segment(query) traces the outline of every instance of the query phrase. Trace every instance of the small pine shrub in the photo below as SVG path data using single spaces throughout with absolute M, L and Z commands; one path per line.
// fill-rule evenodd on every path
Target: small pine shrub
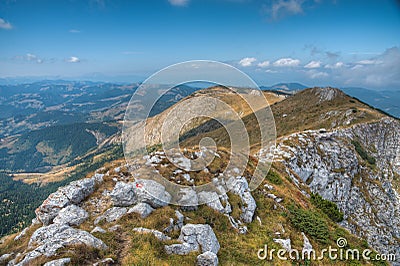
M 314 206 L 315 206 L 327 215 L 332 221 L 337 222 L 341 222 L 343 219 L 343 214 L 339 209 L 336 204 L 328 200 L 324 199 L 318 194 L 311 194 L 311 201 Z
M 368 154 L 362 146 L 358 141 L 353 140 L 352 143 L 354 146 L 356 151 L 360 156 L 363 160 L 367 161 L 370 165 L 375 165 L 376 162 L 375 158 L 374 158 Z
M 274 172 L 275 171 L 270 170 L 267 175 L 266 178 L 267 180 L 276 185 L 281 185 L 283 182 L 281 178 L 278 173 Z
M 305 210 L 292 206 L 289 207 L 290 215 L 290 221 L 293 226 L 300 231 L 304 232 L 309 235 L 316 240 L 324 244 L 328 243 L 329 236 L 329 232 L 326 220 L 319 214 L 313 211 Z

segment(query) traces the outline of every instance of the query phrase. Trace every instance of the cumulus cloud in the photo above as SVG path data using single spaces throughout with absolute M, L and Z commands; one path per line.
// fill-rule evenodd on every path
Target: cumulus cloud
M 79 63 L 80 61 L 80 59 L 78 57 L 72 56 L 66 60 L 68 63 Z
M 288 15 L 293 15 L 303 13 L 303 9 L 302 5 L 304 1 L 305 0 L 274 0 L 272 3 L 271 7 L 269 8 L 269 12 L 271 15 L 272 19 L 277 19 L 283 16 Z
M 307 75 L 312 79 L 316 79 L 328 77 L 330 75 L 327 73 L 322 71 L 310 70 L 308 72 L 307 70 Z
M 313 68 L 317 68 L 321 67 L 321 61 L 311 61 L 303 67 L 307 68 L 311 68 L 309 69 Z
M 9 30 L 13 28 L 13 27 L 11 23 L 1 18 L 0 19 L 0 29 L 2 29 Z
M 18 56 L 14 57 L 14 59 L 19 60 L 38 63 L 40 64 L 43 63 L 44 60 L 41 57 L 40 59 L 37 55 L 30 53 L 28 53 L 23 56 Z
M 337 69 L 345 66 L 345 64 L 343 62 L 339 61 L 339 62 L 334 63 L 336 64 L 329 64 L 325 65 L 325 68 L 332 69 Z
M 359 61 L 352 64 L 350 69 L 340 69 L 340 76 L 344 79 L 346 84 L 353 85 L 379 88 L 386 89 L 400 89 L 400 51 L 399 47 L 392 47 L 376 57 Z
M 239 62 L 239 64 L 243 67 L 248 67 L 252 65 L 256 60 L 257 62 L 257 59 L 253 57 L 246 57 L 242 59 Z
M 269 66 L 270 65 L 270 61 L 267 60 L 259 63 L 258 62 L 258 67 L 264 68 Z
M 382 63 L 382 61 L 376 60 L 367 59 L 365 60 L 361 60 L 357 62 L 355 62 L 359 65 L 369 65 L 378 64 Z
M 298 66 L 300 64 L 300 60 L 291 58 L 283 58 L 276 60 L 273 64 L 274 66 L 281 67 L 289 67 Z
M 171 5 L 178 6 L 186 6 L 188 4 L 189 0 L 168 0 L 168 1 Z
M 265 70 L 266 73 L 278 73 L 278 71 L 269 69 Z

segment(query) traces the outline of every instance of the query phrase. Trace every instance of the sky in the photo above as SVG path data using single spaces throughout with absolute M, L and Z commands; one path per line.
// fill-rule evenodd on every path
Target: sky
M 389 89 L 400 90 L 400 1 L 388 0 L 176 0 L 136 0 L 130 1 L 114 0 L 36 0 L 1 0 L 0 5 L 0 78 L 19 77 L 90 79 L 121 81 L 140 81 L 157 71 L 172 64 L 190 60 L 214 60 L 233 65 L 252 77 L 259 85 L 270 85 L 281 82 L 298 82 L 310 86 L 362 87 L 378 90 Z

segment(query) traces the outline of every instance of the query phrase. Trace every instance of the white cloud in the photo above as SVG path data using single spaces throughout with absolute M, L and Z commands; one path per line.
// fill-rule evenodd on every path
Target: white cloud
M 76 29 L 70 29 L 69 32 L 72 33 L 81 33 L 81 31 Z
M 33 54 L 28 53 L 27 55 L 26 53 L 26 58 L 29 62 L 30 61 L 36 60 L 37 56 Z
M 304 66 L 304 68 L 310 68 L 308 69 L 317 68 L 321 67 L 321 61 L 310 61 L 309 63 Z
M 248 57 L 241 59 L 239 62 L 240 65 L 244 67 L 248 67 L 252 65 L 256 60 L 257 62 L 257 59 L 253 57 Z
M 66 61 L 70 63 L 79 63 L 80 61 L 81 60 L 77 57 L 73 56 L 68 59 Z
M 13 28 L 12 24 L 10 22 L 3 20 L 5 19 L 0 18 L 0 29 L 2 29 L 9 30 Z
M 37 55 L 29 53 L 28 53 L 24 56 L 18 56 L 17 59 L 20 59 L 25 60 L 31 62 L 35 62 L 41 64 L 39 63 L 43 63 L 43 59 L 39 58 Z
M 171 5 L 178 6 L 186 6 L 188 4 L 189 0 L 168 0 L 168 1 Z
M 270 10 L 271 16 L 273 19 L 277 19 L 287 14 L 291 15 L 303 13 L 303 10 L 302 5 L 304 1 L 305 0 L 274 0 L 272 3 Z
M 277 73 L 279 72 L 274 70 L 268 69 L 264 72 L 269 73 Z
M 345 66 L 345 64 L 344 63 L 339 61 L 339 62 L 334 63 L 336 64 L 329 64 L 325 65 L 325 68 L 332 69 L 337 69 Z
M 259 63 L 258 62 L 258 67 L 264 68 L 269 66 L 270 65 L 270 61 L 267 60 Z
M 368 60 L 363 60 L 356 62 L 357 64 L 362 65 L 369 65 L 378 64 L 382 63 L 382 61 L 376 60 L 366 59 Z
M 328 77 L 329 76 L 328 73 L 321 71 L 310 70 L 310 71 L 307 72 L 307 73 L 311 79 L 315 79 Z
M 281 67 L 289 67 L 298 66 L 300 64 L 300 60 L 296 59 L 288 58 L 283 58 L 276 60 L 273 64 L 274 66 Z

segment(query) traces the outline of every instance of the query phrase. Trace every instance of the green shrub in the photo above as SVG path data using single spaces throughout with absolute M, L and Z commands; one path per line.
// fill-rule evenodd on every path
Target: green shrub
M 328 200 L 324 199 L 318 194 L 311 194 L 311 201 L 314 206 L 315 206 L 327 215 L 332 221 L 337 222 L 341 222 L 343 219 L 343 214 L 339 209 L 336 204 Z
M 267 175 L 266 178 L 267 180 L 276 185 L 281 185 L 283 182 L 280 176 L 275 172 L 271 170 L 270 170 Z
M 375 158 L 374 158 L 367 153 L 362 146 L 358 141 L 353 140 L 352 143 L 354 146 L 356 151 L 360 156 L 363 160 L 367 161 L 369 164 L 374 165 L 375 165 L 376 161 Z
M 305 210 L 292 206 L 289 207 L 290 215 L 290 221 L 293 226 L 297 229 L 309 235 L 316 240 L 322 243 L 327 244 L 329 237 L 329 232 L 327 224 L 325 219 L 318 214 L 318 213 L 313 211 Z

